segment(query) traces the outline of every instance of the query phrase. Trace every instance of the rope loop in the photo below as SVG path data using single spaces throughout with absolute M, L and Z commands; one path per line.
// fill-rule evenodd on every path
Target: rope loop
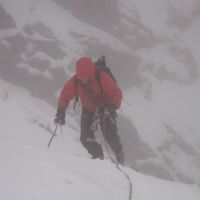
M 129 183 L 129 195 L 128 200 L 131 200 L 132 198 L 132 189 L 133 191 L 132 187 L 133 188 L 131 179 L 127 173 L 122 169 L 120 167 L 116 160 L 112 157 L 107 145 L 105 137 L 105 133 L 106 121 L 106 117 L 110 116 L 109 115 L 105 115 L 104 112 L 101 116 L 100 114 L 100 121 L 102 129 L 103 136 L 104 140 L 104 144 L 106 148 L 107 154 L 108 152 L 109 157 L 113 164 L 115 164 L 116 168 L 125 176 Z M 115 122 L 116 124 L 116 119 Z

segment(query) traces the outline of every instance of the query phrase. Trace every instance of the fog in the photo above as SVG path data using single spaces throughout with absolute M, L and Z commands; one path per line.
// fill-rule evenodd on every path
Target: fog
M 199 109 L 188 108 L 194 106 L 198 107 L 199 94 L 199 67 L 200 61 L 199 56 L 200 48 L 198 43 L 200 31 L 200 0 L 148 0 L 133 0 L 129 1 L 119 0 L 53 0 L 32 1 L 28 0 L 0 0 L 0 78 L 20 87 L 28 89 L 33 96 L 44 100 L 51 104 L 56 110 L 58 94 L 63 85 L 74 72 L 75 62 L 81 56 L 89 56 L 94 60 L 102 55 L 106 56 L 108 66 L 111 68 L 124 94 L 123 105 L 119 112 L 119 131 L 126 153 L 127 164 L 139 171 L 170 180 L 176 180 L 191 183 L 200 183 L 200 179 L 196 175 L 199 169 L 200 143 L 198 135 L 199 127 L 197 120 L 199 113 Z M 183 169 L 175 160 L 181 160 L 183 156 L 189 167 Z M 183 103 L 179 113 L 174 110 L 181 104 L 178 100 L 181 95 Z M 155 117 L 148 130 L 143 128 Z M 163 137 L 155 146 L 151 140 L 157 141 L 159 137 Z M 180 112 L 186 108 L 188 114 L 184 116 Z M 174 147 L 178 149 L 175 156 L 172 150 Z M 131 110 L 131 114 L 127 115 L 127 110 Z M 193 139 L 187 139 L 189 134 Z M 194 164 L 189 162 L 194 158 Z

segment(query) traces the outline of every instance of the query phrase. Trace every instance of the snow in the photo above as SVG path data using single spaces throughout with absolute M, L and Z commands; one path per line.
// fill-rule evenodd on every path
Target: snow
M 12 0 L 2 0 L 1 3 L 3 5 L 7 12 L 11 13 L 12 17 L 15 19 L 17 26 L 18 30 L 23 34 L 22 28 L 27 24 L 36 25 L 41 22 L 51 29 L 59 42 L 63 44 L 66 44 L 65 51 L 69 53 L 70 56 L 65 58 L 65 63 L 69 63 L 75 58 L 84 53 L 83 46 L 76 41 L 84 42 L 89 39 L 91 40 L 98 40 L 101 44 L 108 45 L 115 50 L 121 52 L 125 52 L 129 53 L 133 50 L 118 39 L 113 37 L 113 36 L 106 32 L 90 26 L 87 24 L 73 17 L 70 13 L 63 9 L 58 6 L 54 1 L 50 0 L 38 0 L 34 1 L 28 0 L 29 1 L 23 0 L 18 0 L 13 2 Z M 34 33 L 35 37 L 41 38 L 41 35 Z M 75 38 L 72 33 L 75 33 L 79 35 L 79 37 Z M 10 30 L 5 33 L 5 35 L 10 34 L 9 32 L 13 32 Z M 57 13 L 55 15 L 51 13 Z M 64 27 L 63 24 L 67 24 Z
M 0 97 L 0 107 L 2 115 L 0 115 L 0 144 L 1 148 L 0 155 L 0 184 L 1 188 L 0 195 L 0 199 L 7 200 L 13 199 L 18 200 L 24 200 L 28 199 L 33 200 L 41 200 L 71 199 L 69 200 L 92 199 L 100 200 L 105 199 L 128 199 L 129 191 L 129 185 L 128 181 L 122 173 L 116 169 L 115 165 L 108 159 L 104 160 L 92 160 L 86 151 L 81 145 L 79 141 L 79 133 L 68 126 L 63 127 L 63 137 L 59 129 L 50 147 L 46 148 L 54 127 L 52 122 L 55 110 L 43 101 L 33 97 L 25 90 L 11 85 L 0 79 L 1 90 Z M 138 200 L 164 199 L 179 200 L 197 200 L 200 196 L 200 191 L 197 186 L 180 183 L 171 182 L 146 176 L 136 172 L 128 167 L 124 167 L 120 166 L 130 177 L 133 184 L 133 199 Z
M 169 124 L 174 127 L 177 131 L 186 141 L 194 146 L 199 152 L 199 137 L 198 130 L 200 130 L 200 126 L 198 122 L 200 115 L 200 108 L 197 106 L 200 99 L 199 93 L 196 92 L 199 85 L 199 80 L 197 85 L 190 85 L 183 87 L 169 81 L 165 81 L 162 83 L 154 83 L 154 88 L 152 92 L 152 99 L 150 102 L 145 100 L 141 94 L 135 90 L 131 90 L 127 91 L 126 96 L 129 100 L 131 102 L 131 106 L 126 104 L 126 102 L 123 102 L 123 114 L 129 118 L 133 119 L 134 124 L 139 131 L 143 141 L 149 144 L 153 147 L 159 146 L 168 137 L 169 133 L 165 131 L 164 124 Z M 193 145 L 196 143 L 196 146 Z
M 200 172 L 200 159 L 199 155 L 200 147 L 200 140 L 199 136 L 200 126 L 198 119 L 200 118 L 200 109 L 199 104 L 200 98 L 199 91 L 200 83 L 199 79 L 193 80 L 193 72 L 198 76 L 200 61 L 200 49 L 197 39 L 199 38 L 200 26 L 199 14 L 193 14 L 199 4 L 199 0 L 132 0 L 126 1 L 120 0 L 121 22 L 126 24 L 128 37 L 138 38 L 135 33 L 131 33 L 133 26 L 132 22 L 140 24 L 152 31 L 155 38 L 155 46 L 134 50 L 127 46 L 124 41 L 103 30 L 101 30 L 75 18 L 70 12 L 61 8 L 52 0 L 1 0 L 1 4 L 4 8 L 14 19 L 17 27 L 0 31 L 0 43 L 9 49 L 11 44 L 4 38 L 14 36 L 20 33 L 29 41 L 24 52 L 20 54 L 23 61 L 28 61 L 29 57 L 25 53 L 31 53 L 35 47 L 28 39 L 46 41 L 51 41 L 52 37 L 46 37 L 36 29 L 31 36 L 23 30 L 24 26 L 29 25 L 34 28 L 41 23 L 52 32 L 57 45 L 68 55 L 61 59 L 55 59 L 43 52 L 37 51 L 34 56 L 42 61 L 49 60 L 49 68 L 64 68 L 68 76 L 72 71 L 69 66 L 80 55 L 84 54 L 84 43 L 94 43 L 101 46 L 102 44 L 116 52 L 138 56 L 141 60 L 138 75 L 145 80 L 140 89 L 134 87 L 124 92 L 129 104 L 124 101 L 120 113 L 132 121 L 142 141 L 149 145 L 158 158 L 154 158 L 155 163 L 160 163 L 165 158 L 170 163 L 166 167 L 173 176 L 175 181 L 179 173 L 191 178 L 194 184 L 190 185 L 174 182 L 165 181 L 141 174 L 128 167 L 121 167 L 130 175 L 133 185 L 133 199 L 140 200 L 148 199 L 195 200 L 200 198 L 199 182 Z M 107 157 L 105 161 L 97 160 L 92 160 L 79 141 L 79 127 L 73 118 L 67 114 L 67 123 L 63 130 L 63 136 L 59 128 L 49 150 L 46 147 L 54 129 L 53 118 L 55 110 L 42 100 L 32 97 L 28 91 L 0 80 L 0 140 L 1 149 L 0 154 L 0 199 L 4 200 L 17 199 L 23 200 L 28 199 L 40 200 L 67 199 L 73 200 L 82 199 L 128 199 L 128 181 L 115 167 Z M 49 69 L 42 70 L 32 67 L 25 62 L 17 63 L 17 67 L 26 69 L 28 74 L 33 76 L 41 75 L 50 80 L 54 78 Z M 181 29 L 171 18 L 170 8 L 174 9 L 180 19 L 191 20 L 191 25 Z M 164 66 L 170 77 L 159 77 L 159 69 Z M 191 64 L 187 52 L 191 53 L 196 63 Z M 150 157 L 137 162 L 151 161 L 154 159 Z M 150 95 L 143 94 L 149 90 Z M 128 21 L 123 16 L 128 17 Z

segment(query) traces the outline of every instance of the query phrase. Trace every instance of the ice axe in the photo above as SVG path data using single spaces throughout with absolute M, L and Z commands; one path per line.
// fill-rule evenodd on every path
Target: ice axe
M 52 141 L 56 134 L 57 129 L 59 125 L 60 124 L 57 124 L 54 131 L 52 136 L 47 146 L 47 148 L 49 148 Z

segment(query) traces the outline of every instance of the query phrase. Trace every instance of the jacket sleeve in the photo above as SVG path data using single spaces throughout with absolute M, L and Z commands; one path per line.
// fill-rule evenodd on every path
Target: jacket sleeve
M 76 77 L 74 76 L 68 81 L 66 82 L 68 83 L 66 83 L 61 91 L 60 96 L 58 102 L 58 108 L 66 109 L 67 108 L 70 101 L 71 100 L 75 97 L 76 93 L 75 82 L 74 78 Z
M 100 76 L 101 82 L 102 87 L 103 91 L 108 99 L 108 104 L 112 103 L 113 104 L 117 107 L 115 108 L 118 109 L 120 107 L 122 99 L 122 92 L 120 88 L 118 86 L 116 82 L 114 82 L 110 76 L 104 72 L 101 72 Z

